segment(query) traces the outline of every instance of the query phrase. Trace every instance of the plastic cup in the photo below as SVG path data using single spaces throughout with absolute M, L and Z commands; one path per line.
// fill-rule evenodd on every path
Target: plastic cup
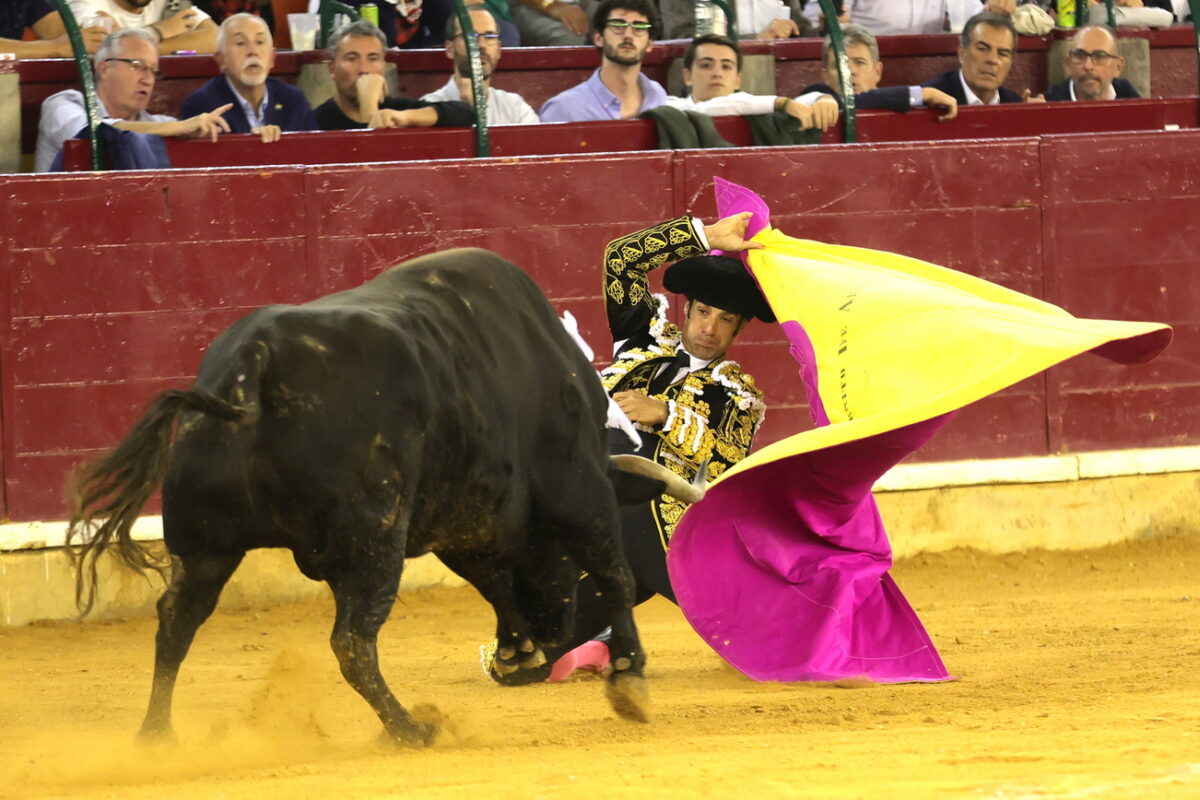
M 947 11 L 950 31 L 954 33 L 961 33 L 966 23 L 980 8 L 979 0 L 947 0 Z
M 96 27 L 103 28 L 107 33 L 111 33 L 113 29 L 113 19 L 107 15 L 97 14 L 85 19 L 82 26 L 84 29 Z
M 289 13 L 287 16 L 292 49 L 296 51 L 306 51 L 315 49 L 316 40 L 319 18 L 318 14 L 300 13 Z
M 358 11 L 362 19 L 378 27 L 379 25 L 379 11 L 377 6 L 373 4 L 366 4 L 359 7 Z

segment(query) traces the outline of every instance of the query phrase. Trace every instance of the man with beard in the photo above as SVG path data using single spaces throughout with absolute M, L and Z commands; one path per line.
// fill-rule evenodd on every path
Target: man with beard
M 1094 25 L 1079 30 L 1073 38 L 1071 48 L 1066 54 L 1065 65 L 1069 79 L 1050 88 L 1044 97 L 1048 101 L 1100 101 L 1140 97 L 1137 91 L 1128 81 L 1118 78 L 1124 66 L 1124 59 L 1119 56 L 1116 37 L 1108 26 Z
M 229 129 L 222 115 L 231 109 L 229 104 L 180 121 L 169 116 L 148 114 L 146 109 L 158 77 L 158 57 L 153 36 L 139 27 L 113 33 L 103 40 L 95 56 L 96 91 L 100 115 L 105 123 L 122 130 L 164 136 L 216 139 L 219 133 Z M 50 96 L 42 104 L 35 155 L 35 172 L 49 171 L 67 139 L 77 136 L 89 126 L 83 93 L 72 88 Z
M 380 29 L 368 22 L 358 21 L 338 29 L 331 38 L 329 68 L 335 87 L 335 95 L 314 110 L 317 127 L 322 130 L 332 130 L 446 126 L 470 127 L 475 121 L 474 111 L 467 103 L 455 101 L 431 102 L 406 97 L 388 96 L 384 75 L 386 40 Z
M 231 133 L 258 133 L 264 143 L 277 141 L 283 131 L 307 131 L 315 128 L 311 107 L 301 89 L 269 76 L 274 63 L 275 52 L 270 31 L 264 20 L 248 13 L 237 13 L 222 22 L 217 37 L 215 58 L 222 73 L 189 95 L 182 105 L 181 116 L 187 117 L 230 104 L 232 108 L 225 116 Z
M 469 12 L 479 49 L 482 66 L 487 108 L 487 121 L 489 125 L 536 124 L 540 121 L 535 111 L 516 93 L 491 88 L 491 77 L 500 59 L 502 47 L 496 20 L 490 12 L 478 6 L 471 6 Z M 457 16 L 452 16 L 447 24 L 446 35 L 446 54 L 454 65 L 454 72 L 447 84 L 439 90 L 424 95 L 421 99 L 428 102 L 447 101 L 464 101 L 472 105 L 474 100 L 470 78 L 469 53 Z
M 542 122 L 563 122 L 636 118 L 644 111 L 663 105 L 666 99 L 666 89 L 641 73 L 641 65 L 646 53 L 650 51 L 660 28 L 657 9 L 649 0 L 604 0 L 593 15 L 593 42 L 602 52 L 602 65 L 588 80 L 551 98 L 544 103 L 539 113 Z
M 92 25 L 97 16 L 107 16 L 113 20 L 115 30 L 138 28 L 145 29 L 155 40 L 159 55 L 183 51 L 210 53 L 215 50 L 217 26 L 208 15 L 196 8 L 190 6 L 177 11 L 168 7 L 168 0 L 69 0 L 71 10 L 81 27 Z

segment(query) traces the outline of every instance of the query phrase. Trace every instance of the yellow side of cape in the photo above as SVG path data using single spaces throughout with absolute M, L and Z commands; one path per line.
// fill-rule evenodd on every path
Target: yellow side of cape
M 1150 359 L 1170 343 L 1170 327 L 1159 323 L 1080 319 L 1053 305 L 972 276 L 912 258 L 880 251 L 794 239 L 768 228 L 754 237 L 765 249 L 749 251 L 749 265 L 781 323 L 798 321 L 811 341 L 818 377 L 818 393 L 831 424 L 791 436 L 756 452 L 719 477 L 719 481 L 774 460 L 872 436 L 953 411 L 1074 356 L 1091 350 L 1127 364 Z

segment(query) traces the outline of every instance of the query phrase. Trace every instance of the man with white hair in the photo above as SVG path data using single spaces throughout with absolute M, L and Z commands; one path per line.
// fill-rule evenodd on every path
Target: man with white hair
M 229 130 L 222 115 L 231 109 L 227 105 L 181 120 L 169 116 L 148 114 L 146 109 L 159 75 L 156 39 L 141 27 L 117 31 L 104 39 L 95 55 L 94 64 L 99 111 L 104 122 L 116 128 L 139 133 L 166 136 L 216 139 L 220 132 Z M 65 141 L 76 136 L 89 126 L 84 98 L 80 90 L 70 89 L 51 95 L 42 104 L 35 158 L 35 172 L 49 171 Z
M 183 102 L 180 115 L 186 117 L 230 104 L 234 107 L 225 115 L 231 133 L 258 133 L 264 143 L 277 141 L 283 131 L 306 131 L 316 129 L 312 110 L 302 90 L 269 75 L 274 63 L 275 51 L 270 30 L 262 18 L 246 13 L 238 13 L 224 20 L 218 31 L 215 58 L 222 73 L 189 95 Z

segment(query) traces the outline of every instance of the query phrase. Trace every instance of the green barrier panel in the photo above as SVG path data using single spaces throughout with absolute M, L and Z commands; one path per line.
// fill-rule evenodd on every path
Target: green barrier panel
M 852 79 L 840 24 L 833 0 L 819 0 L 838 67 L 839 86 L 844 108 L 843 119 L 844 141 L 848 143 L 856 142 L 856 110 Z
M 362 19 L 358 9 L 335 0 L 321 0 L 319 15 L 320 19 L 317 47 L 323 49 L 328 46 L 328 42 L 333 32 L 334 17 L 338 14 L 344 14 L 354 21 Z
M 476 116 L 475 134 L 477 158 L 490 156 L 490 148 L 487 118 L 487 100 L 479 44 L 464 0 L 454 0 L 455 12 L 459 21 L 461 33 L 468 51 L 473 102 Z
M 92 166 L 94 170 L 104 170 L 104 157 L 102 143 L 99 137 L 98 130 L 101 120 L 93 73 L 88 55 L 84 46 L 79 27 L 69 6 L 67 0 L 52 0 L 53 5 L 61 17 L 72 47 L 73 56 L 83 89 L 83 94 L 87 113 Z

